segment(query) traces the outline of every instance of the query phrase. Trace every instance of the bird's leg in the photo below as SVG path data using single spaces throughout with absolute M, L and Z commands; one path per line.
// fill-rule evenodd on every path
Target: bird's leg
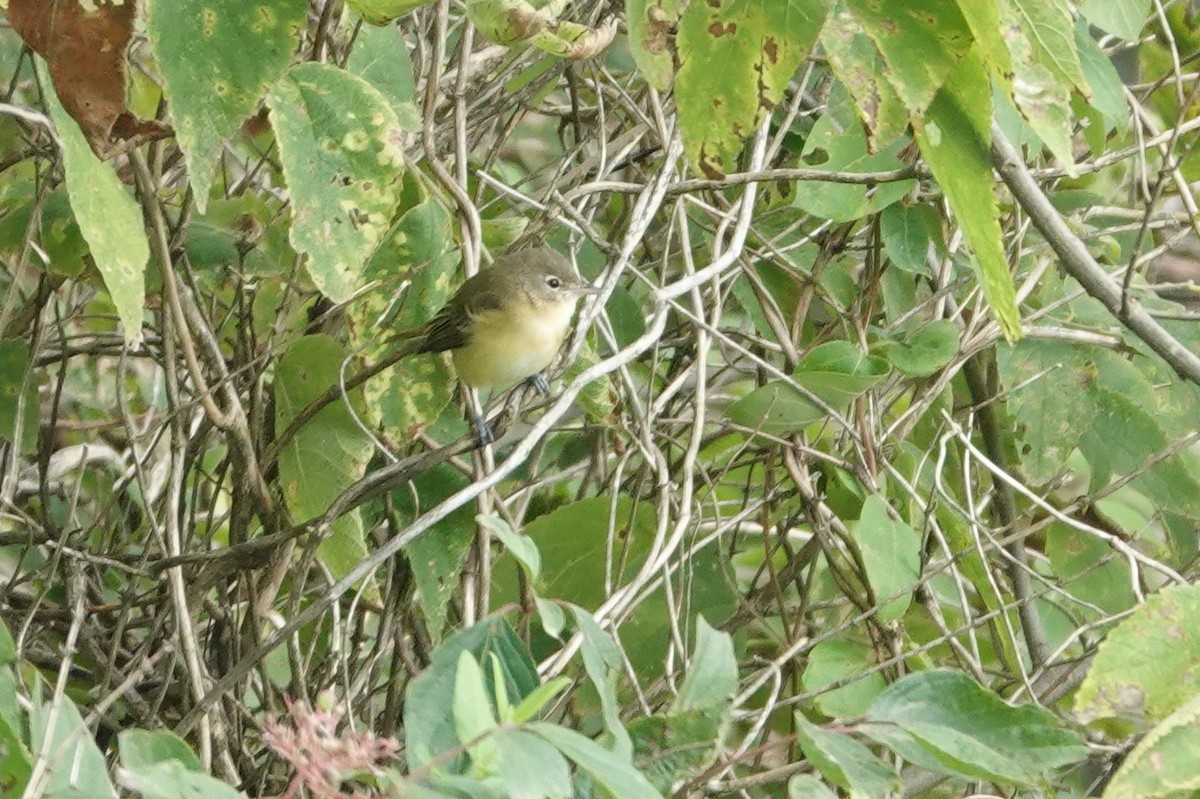
M 528 378 L 526 382 L 543 396 L 550 394 L 550 387 L 543 373 L 539 372 Z
M 477 410 L 474 404 L 470 404 L 469 409 L 476 441 L 479 447 L 484 447 L 495 442 L 493 432 L 483 413 Z
M 487 414 L 484 401 L 478 396 L 475 390 L 465 384 L 460 384 L 465 407 L 472 426 L 477 446 L 481 448 L 493 443 L 495 439 L 491 428 L 487 421 Z

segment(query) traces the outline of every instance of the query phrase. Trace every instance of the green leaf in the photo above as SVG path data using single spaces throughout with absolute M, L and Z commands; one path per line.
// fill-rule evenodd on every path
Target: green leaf
M 980 270 L 984 294 L 1006 337 L 1012 340 L 1020 337 L 1020 320 L 1015 301 L 1015 291 L 1002 243 L 998 204 L 994 189 L 986 125 L 981 118 L 981 106 L 990 112 L 990 86 L 986 75 L 977 60 L 962 67 L 946 90 L 940 92 L 923 119 L 913 119 L 919 146 L 975 254 Z
M 1194 453 L 1182 452 L 1168 459 L 1148 465 L 1147 461 L 1169 446 L 1170 442 L 1152 412 L 1127 396 L 1103 389 L 1090 392 L 1095 413 L 1092 426 L 1086 430 L 1078 443 L 1093 470 L 1092 486 L 1097 489 L 1107 484 L 1111 475 L 1141 472 L 1132 482 L 1133 486 L 1165 508 L 1195 516 L 1200 515 L 1200 465 Z
M 494 741 L 489 737 L 482 737 L 496 730 L 497 726 L 482 669 L 469 651 L 463 650 L 459 654 L 454 687 L 452 710 L 457 738 L 462 745 L 468 745 L 468 754 L 477 773 L 484 774 L 492 773 L 498 765 L 498 752 Z
M 13 665 L 17 660 L 16 645 L 4 621 L 0 618 L 0 667 Z
M 599 625 L 591 614 L 581 607 L 571 606 L 576 624 L 582 636 L 582 655 L 586 672 L 600 698 L 605 727 L 614 742 L 613 751 L 627 760 L 632 754 L 632 741 L 620 718 L 620 707 L 617 697 L 617 687 L 623 672 L 624 661 L 614 641 Z
M 696 628 L 696 643 L 684 682 L 668 714 L 638 718 L 631 723 L 629 733 L 633 741 L 635 761 L 642 765 L 656 787 L 666 791 L 675 783 L 709 767 L 715 760 L 728 728 L 732 699 L 737 683 L 737 664 L 732 638 L 726 633 L 714 630 L 699 616 Z
M 568 764 L 556 748 L 537 735 L 521 730 L 500 730 L 493 737 L 497 752 L 499 773 L 510 799 L 542 799 L 546 797 L 566 797 L 572 795 L 572 784 Z
M 832 8 L 821 31 L 820 42 L 833 73 L 854 99 L 858 115 L 868 131 L 871 153 L 878 152 L 881 143 L 891 142 L 905 133 L 908 125 L 907 111 L 886 77 L 886 67 L 877 48 L 859 21 L 838 1 Z
M 852 799 L 872 799 L 889 795 L 900 788 L 899 776 L 871 752 L 867 747 L 845 734 L 826 730 L 812 723 L 798 712 L 795 717 L 798 743 L 809 761 L 827 780 L 848 791 Z
M 858 124 L 844 128 L 829 114 L 819 118 L 805 143 L 802 159 L 811 167 L 832 171 L 857 173 L 893 170 L 905 166 L 898 156 L 908 143 L 906 138 L 897 138 L 878 151 L 871 152 L 865 135 Z M 816 180 L 798 182 L 794 205 L 816 216 L 838 222 L 852 221 L 880 210 L 904 197 L 916 183 L 911 179 L 872 186 Z
M 1065 523 L 1055 522 L 1048 528 L 1046 534 L 1045 553 L 1060 580 L 1059 585 L 1073 596 L 1085 601 L 1113 615 L 1119 614 L 1137 605 L 1129 562 L 1122 556 L 1114 553 L 1107 542 Z M 1102 506 L 1100 511 L 1111 519 L 1111 513 Z M 1135 529 L 1143 529 L 1145 524 Z
M 794 380 L 834 407 L 844 407 L 884 379 L 890 371 L 886 359 L 865 354 L 856 346 L 845 340 L 836 340 L 818 345 L 806 354 L 792 374 Z
M 528 522 L 523 531 L 538 547 L 542 565 L 542 595 L 569 600 L 584 607 L 598 607 L 606 597 L 602 581 L 595 578 L 606 573 L 606 560 L 613 556 L 622 566 L 611 573 L 615 587 L 631 579 L 648 550 L 654 535 L 654 513 L 645 505 L 635 506 L 628 496 L 620 495 L 615 498 L 608 496 L 592 497 L 561 506 Z M 610 525 L 626 548 L 624 552 L 606 554 L 606 541 Z M 495 595 L 496 603 L 511 601 L 516 595 L 514 586 L 496 586 L 514 592 Z
M 485 39 L 504 45 L 529 44 L 560 58 L 581 59 L 598 54 L 610 43 L 615 33 L 615 27 L 609 24 L 596 28 L 557 18 L 556 13 L 561 5 L 538 2 L 540 8 L 524 0 L 468 0 L 466 7 L 467 16 Z
M 913 673 L 888 688 L 876 700 L 866 717 L 875 724 L 864 725 L 861 731 L 896 749 L 902 756 L 928 768 L 930 757 L 946 773 L 1016 785 L 1034 785 L 1048 778 L 1053 769 L 1083 760 L 1088 754 L 1081 736 L 1065 728 L 1048 710 L 1030 705 L 1012 707 L 961 673 L 942 670 Z
M 164 730 L 151 730 L 127 729 L 118 734 L 119 751 L 122 765 L 127 769 L 136 770 L 156 764 L 171 761 L 177 762 L 189 770 L 203 772 L 203 766 L 199 758 L 185 741 L 170 731 Z
M 153 0 L 149 5 L 146 25 L 178 142 L 185 155 L 197 209 L 203 214 L 223 144 L 255 110 L 266 91 L 288 68 L 304 27 L 308 3 L 301 0 L 266 0 L 249 4 L 240 0 Z
M 726 714 L 710 709 L 640 717 L 630 721 L 629 730 L 634 746 L 634 760 L 653 785 L 662 792 L 668 793 L 673 785 L 701 773 L 715 762 L 725 735 L 727 724 Z
M 888 66 L 886 73 L 896 92 L 910 112 L 917 115 L 924 113 L 943 84 L 965 56 L 972 43 L 971 32 L 955 0 L 846 0 L 846 4 L 875 42 Z
M 1004 386 L 1010 391 L 1008 409 L 1017 425 L 1018 450 L 1024 474 L 1033 485 L 1044 485 L 1065 466 L 1083 431 L 1089 427 L 1094 414 L 1091 404 L 1080 400 L 1077 390 L 1094 382 L 1096 365 L 1084 359 L 1076 345 L 1054 340 L 1028 339 L 1011 346 L 998 347 L 997 362 Z
M 34 703 L 29 710 L 32 750 L 52 754 L 46 764 L 46 776 L 42 786 L 44 796 L 77 799 L 117 799 L 117 793 L 109 778 L 105 760 L 97 745 L 91 730 L 85 725 L 76 705 L 66 695 L 58 695 L 51 701 Z
M 1079 11 L 1092 25 L 1122 38 L 1130 42 L 1137 42 L 1151 9 L 1152 0 L 1083 0 L 1079 4 Z
M 61 185 L 45 193 L 40 208 L 40 225 L 34 232 L 45 259 L 36 254 L 28 260 L 53 274 L 74 278 L 80 277 L 85 269 L 84 257 L 88 254 L 88 248 L 76 221 L 66 189 Z M 0 192 L 0 252 L 15 260 L 21 257 L 33 213 L 37 208 L 38 187 L 31 181 L 12 176 L 11 172 L 6 175 L 8 185 Z
M 512 709 L 511 721 L 517 723 L 523 723 L 538 716 L 551 701 L 572 685 L 572 680 L 567 677 L 558 677 L 540 685 L 530 693 Z
M 455 632 L 433 651 L 428 667 L 408 683 L 405 689 L 404 716 L 405 750 L 410 771 L 421 769 L 434 759 L 458 749 L 459 742 L 451 715 L 447 711 L 454 703 L 455 684 L 460 652 L 469 652 L 477 662 L 486 661 L 494 654 L 500 665 L 508 697 L 519 704 L 539 686 L 536 668 L 523 643 L 507 622 L 499 618 L 489 618 L 469 628 Z M 460 772 L 463 764 L 461 755 L 455 754 L 442 761 L 439 767 L 453 773 Z
M 411 58 L 405 40 L 396 26 L 380 27 L 364 26 L 359 29 L 353 48 L 347 62 L 347 69 L 365 80 L 381 92 L 395 112 L 401 127 L 408 131 L 419 131 L 421 127 L 421 117 L 415 101 L 415 83 Z M 431 0 L 417 0 L 418 5 Z
M 806 692 L 819 694 L 814 700 L 822 713 L 832 718 L 854 718 L 865 713 L 873 700 L 885 687 L 884 679 L 878 671 L 867 672 L 873 664 L 874 652 L 872 648 L 846 638 L 830 638 L 816 645 L 810 650 L 803 676 L 803 687 Z M 850 680 L 848 684 L 826 692 L 827 685 Z
M 536 543 L 529 537 L 512 529 L 503 518 L 496 514 L 476 516 L 478 523 L 496 536 L 506 548 L 525 568 L 531 580 L 536 583 L 541 571 L 541 559 Z
M 1112 62 L 1091 36 L 1085 24 L 1080 22 L 1075 25 L 1075 40 L 1078 50 L 1083 74 L 1090 89 L 1090 103 L 1103 117 L 1107 127 L 1123 130 L 1128 127 L 1129 115 L 1129 107 L 1121 78 Z
M 348 5 L 366 21 L 375 25 L 383 25 L 415 9 L 433 2 L 433 0 L 348 0 Z
M 453 511 L 408 545 L 405 552 L 411 567 L 417 590 L 417 602 L 424 615 L 431 639 L 439 640 L 445 632 L 448 606 L 456 591 L 460 588 L 462 568 L 468 553 L 475 540 L 476 529 L 472 505 L 467 504 Z M 402 487 L 392 492 L 391 497 L 401 524 L 410 524 L 422 513 L 468 485 L 470 480 L 459 471 L 448 464 L 440 464 L 430 469 L 416 474 Z
M 655 538 L 655 511 L 649 503 L 634 503 L 627 495 L 611 494 L 574 502 L 532 519 L 522 530 L 538 545 L 542 566 L 538 594 L 587 608 L 600 607 L 608 592 L 628 583 L 642 566 Z M 718 547 L 708 547 L 691 555 L 687 584 L 675 585 L 670 602 L 661 589 L 646 594 L 620 628 L 621 645 L 640 677 L 648 680 L 662 673 L 665 647 L 672 625 L 678 624 L 671 615 L 672 603 L 686 602 L 690 613 L 720 619 L 732 611 L 733 601 L 729 587 L 728 558 Z M 493 573 L 492 607 L 522 600 L 519 565 L 514 558 L 502 557 L 496 561 Z
M 1170 716 L 1192 696 L 1200 680 L 1200 586 L 1170 586 L 1151 596 L 1111 631 L 1101 644 L 1084 681 L 1075 696 L 1075 713 L 1086 723 L 1098 719 L 1115 718 L 1136 722 L 1140 728 L 1147 729 Z
M 1051 72 L 1058 81 L 1086 93 L 1087 87 L 1078 58 L 1069 4 L 1064 0 L 1000 0 L 1002 25 L 1015 25 L 1020 31 L 1005 29 L 1006 36 L 1017 36 L 1007 39 L 1018 78 L 1022 78 L 1021 67 L 1022 62 L 1041 64 Z
M 1103 799 L 1154 799 L 1180 796 L 1200 789 L 1200 771 L 1194 767 L 1200 754 L 1200 694 L 1195 694 L 1182 703 L 1180 707 L 1143 737 L 1124 759 L 1106 787 L 1103 795 Z
M 19 425 L 20 429 L 20 448 L 22 452 L 31 451 L 36 445 L 39 406 L 36 377 L 30 370 L 29 350 L 26 341 L 18 339 L 0 339 L 0 441 L 13 442 Z
M 959 8 L 970 29 L 979 53 L 992 73 L 1007 76 L 1012 72 L 1011 60 L 1004 40 L 997 0 L 971 0 L 959 3 Z
M 1069 9 L 1064 0 L 1001 0 L 1002 26 L 1015 73 L 1012 81 L 1013 99 L 1026 120 L 1063 166 L 1072 171 L 1074 163 L 1069 99 L 1072 85 L 1085 93 L 1089 92 L 1075 46 L 1075 37 Z
M 708 176 L 721 176 L 742 148 L 744 140 L 756 129 L 764 114 L 780 100 L 788 84 L 816 40 L 827 11 L 827 0 L 709 0 L 690 3 L 681 17 L 677 43 L 679 68 L 675 84 L 677 109 L 688 158 Z
M 122 786 L 151 799 L 179 799 L 183 797 L 205 797 L 209 799 L 245 799 L 245 794 L 201 771 L 193 770 L 177 760 L 169 760 L 158 763 L 142 765 L 136 768 L 127 768 L 119 773 Z
M 292 201 L 291 241 L 297 251 L 307 256 L 307 268 L 319 290 L 338 303 L 349 298 L 359 286 L 365 262 L 382 239 L 399 200 L 400 178 L 404 167 L 399 120 L 383 95 L 363 79 L 326 64 L 307 63 L 292 67 L 267 95 L 284 173 Z
M 921 537 L 908 525 L 892 519 L 888 514 L 886 502 L 877 494 L 870 494 L 864 503 L 860 519 L 852 528 L 876 600 L 882 604 L 878 612 L 879 621 L 886 623 L 900 618 L 907 609 L 920 572 Z
M 126 189 L 111 164 L 100 161 L 91 150 L 78 126 L 67 114 L 53 93 L 47 92 L 45 98 L 61 142 L 67 191 L 76 220 L 119 316 L 126 342 L 140 341 L 144 309 L 145 285 L 145 270 L 149 257 L 149 245 L 145 234 L 140 206 Z
M 297 522 L 302 523 L 321 515 L 344 489 L 362 476 L 373 451 L 372 441 L 358 425 L 342 399 L 323 407 L 281 450 L 278 461 L 280 482 L 285 503 Z M 310 335 L 296 341 L 280 359 L 275 374 L 276 430 L 284 430 L 303 409 L 339 382 L 339 371 L 347 351 L 336 342 L 325 335 Z M 360 563 L 368 552 L 360 513 L 356 510 L 333 521 L 331 536 L 321 543 L 317 553 L 336 576 L 344 575 Z M 360 393 L 352 392 L 356 411 L 362 413 Z
M 530 731 L 540 736 L 592 777 L 595 781 L 613 795 L 622 799 L 661 799 L 661 795 L 628 760 L 604 748 L 592 740 L 572 730 L 539 722 L 530 724 Z
M 803 774 L 794 776 L 788 781 L 788 799 L 837 799 L 836 795 L 817 779 L 811 775 Z
M 696 709 L 727 708 L 736 689 L 738 668 L 732 640 L 729 633 L 712 629 L 702 616 L 697 619 L 696 642 L 686 677 L 672 706 L 672 713 Z
M 796 389 L 782 381 L 771 381 L 732 404 L 725 411 L 730 420 L 753 430 L 777 436 L 785 436 L 798 431 L 826 417 L 826 412 L 801 395 Z
M 665 91 L 670 87 L 674 73 L 671 29 L 678 22 L 680 0 L 626 0 L 626 13 L 629 44 L 634 60 L 649 84 L 660 91 Z
M 16 679 L 11 668 L 0 668 L 0 787 L 6 799 L 16 799 L 28 784 L 32 773 L 35 757 L 29 750 L 25 735 L 24 714 L 17 693 Z
M 490 250 L 502 252 L 511 248 L 529 227 L 530 218 L 522 216 L 501 216 L 482 219 L 482 243 Z
M 449 299 L 456 278 L 459 255 L 451 230 L 451 218 L 437 198 L 421 198 L 397 218 L 369 262 L 363 279 L 378 286 L 351 309 L 349 315 L 355 349 L 362 347 L 369 357 L 379 358 L 390 348 L 378 333 L 381 323 L 402 330 L 422 324 L 434 315 Z M 439 356 L 409 357 L 366 383 L 363 397 L 383 428 L 405 438 L 436 421 L 453 399 L 454 378 Z
M 544 632 L 552 638 L 559 639 L 566 623 L 565 615 L 562 608 L 555 602 L 535 595 L 534 600 L 542 625 Z
M 935 210 L 928 205 L 893 204 L 883 210 L 880 219 L 880 229 L 885 251 L 891 263 L 903 271 L 917 275 L 929 275 L 930 269 L 928 262 L 930 246 L 935 245 L 939 251 L 945 246 L 942 240 L 941 222 Z
M 959 329 L 951 320 L 935 319 L 903 336 L 897 341 L 888 342 L 884 349 L 887 358 L 897 370 L 912 377 L 926 377 L 935 373 L 951 361 L 958 351 L 959 343 Z
M 881 381 L 889 371 L 887 363 L 883 358 L 866 355 L 849 342 L 839 340 L 819 345 L 806 355 L 793 374 L 793 380 L 835 408 L 843 407 Z M 748 394 L 728 407 L 726 413 L 730 420 L 752 429 L 779 436 L 788 435 L 825 418 L 826 412 L 785 381 L 772 381 Z

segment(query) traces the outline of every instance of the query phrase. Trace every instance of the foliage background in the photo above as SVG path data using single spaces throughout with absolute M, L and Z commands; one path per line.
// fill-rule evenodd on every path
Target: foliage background
M 1183 796 L 1200 789 L 1195 570 L 1200 499 L 1195 307 L 1198 20 L 1188 3 L 1153 0 L 815 0 L 600 3 L 156 0 L 139 4 L 9 1 L 0 39 L 0 577 L 0 788 L 6 796 L 132 791 L 276 794 L 303 783 L 312 795 L 513 796 L 895 796 L 1028 795 Z M 605 289 L 582 313 L 551 395 L 497 397 L 499 444 L 474 449 L 447 363 L 431 358 L 393 363 L 385 333 L 426 320 L 462 280 L 500 251 L 547 240 Z

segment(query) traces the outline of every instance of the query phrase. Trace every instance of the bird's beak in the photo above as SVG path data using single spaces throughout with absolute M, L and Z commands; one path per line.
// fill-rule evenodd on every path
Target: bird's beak
M 601 288 L 593 285 L 585 280 L 579 279 L 576 285 L 572 288 L 572 292 L 580 296 L 595 295 L 601 293 Z

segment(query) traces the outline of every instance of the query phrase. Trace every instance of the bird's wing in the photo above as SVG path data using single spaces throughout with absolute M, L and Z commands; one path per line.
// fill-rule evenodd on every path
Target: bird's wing
M 420 346 L 415 352 L 435 353 L 461 348 L 467 344 L 474 318 L 481 314 L 501 308 L 501 300 L 491 285 L 492 281 L 487 279 L 480 281 L 488 272 L 484 271 L 475 278 L 479 283 L 468 300 L 463 300 L 461 290 L 431 319 L 420 330 Z

